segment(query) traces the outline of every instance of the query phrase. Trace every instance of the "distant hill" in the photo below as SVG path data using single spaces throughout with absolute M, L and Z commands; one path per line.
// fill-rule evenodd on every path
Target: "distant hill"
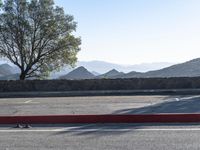
M 16 72 L 13 70 L 14 68 L 7 64 L 1 64 L 0 67 L 0 76 L 6 76 L 12 74 L 14 74 Z
M 115 69 L 121 72 L 125 72 L 126 73 L 132 71 L 142 72 L 146 72 L 148 71 L 161 69 L 167 67 L 168 67 L 175 64 L 175 63 L 164 62 L 146 63 L 131 65 L 123 65 L 117 64 L 101 61 L 79 61 L 77 64 L 77 66 L 82 66 L 86 68 L 90 71 L 93 71 L 101 73 L 105 73 L 114 68 Z
M 96 76 L 102 75 L 101 74 L 95 71 L 92 71 L 91 73 Z
M 5 63 L 3 64 L 1 64 L 0 67 L 0 80 L 18 80 L 19 78 L 19 73 L 18 75 L 19 69 L 17 67 L 9 65 L 10 64 Z
M 123 75 L 120 75 L 114 77 L 116 78 L 130 78 L 139 77 L 143 75 L 144 73 L 133 71 L 130 72 Z
M 86 68 L 82 67 L 78 67 L 78 68 L 72 71 L 65 75 L 60 77 L 60 79 L 68 79 L 72 80 L 79 79 L 90 79 L 95 77 L 95 75 L 94 75 L 87 70 Z
M 58 79 L 60 77 L 65 75 L 70 72 L 74 70 L 74 68 L 67 66 L 63 67 L 59 70 L 61 71 L 55 71 L 51 72 L 49 78 L 47 79 Z
M 115 78 L 113 77 L 124 75 L 124 73 L 122 72 L 117 71 L 116 69 L 113 69 L 104 74 L 98 76 L 95 78 Z
M 4 76 L 2 76 L 1 75 L 0 80 L 19 80 L 19 74 L 17 72 L 16 74 L 12 74 Z
M 121 76 L 118 78 L 132 78 L 137 77 L 137 78 L 141 77 L 143 78 L 160 77 L 195 77 L 200 76 L 200 58 L 196 58 L 198 59 L 195 59 L 188 61 L 187 62 L 175 65 L 169 67 L 154 71 L 150 71 L 145 73 L 131 72 L 127 74 Z

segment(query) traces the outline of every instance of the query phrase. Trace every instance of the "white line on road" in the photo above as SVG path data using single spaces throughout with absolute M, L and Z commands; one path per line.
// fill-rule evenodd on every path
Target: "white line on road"
M 23 102 L 26 103 L 26 104 L 32 102 L 32 100 L 28 100 L 28 101 Z
M 15 102 L 18 104 L 37 104 L 41 102 L 36 102 L 32 100 L 26 100 L 28 101 L 23 102 L 25 101 L 21 102 Z
M 196 98 L 200 98 L 200 96 L 198 95 L 196 96 L 191 96 L 180 98 L 182 100 L 187 100 Z
M 65 128 L 63 129 L 13 129 L 15 130 L 11 129 L 0 130 L 0 133 L 7 133 L 24 132 L 122 132 L 139 131 L 200 131 L 200 128 L 159 128 L 161 129 L 157 128 L 141 129 L 135 128 L 137 129 L 132 128 L 134 129 L 85 129 L 69 128 Z

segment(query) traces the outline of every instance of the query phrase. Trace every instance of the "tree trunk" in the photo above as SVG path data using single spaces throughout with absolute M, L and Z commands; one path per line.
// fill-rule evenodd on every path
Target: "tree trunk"
M 23 72 L 21 72 L 20 76 L 20 80 L 25 80 L 25 76 L 27 75 Z

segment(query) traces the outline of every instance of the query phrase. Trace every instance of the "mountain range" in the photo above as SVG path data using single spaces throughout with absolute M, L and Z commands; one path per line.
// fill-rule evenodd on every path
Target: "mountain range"
M 95 71 L 102 74 L 107 72 L 113 69 L 115 69 L 121 72 L 123 72 L 127 73 L 134 70 L 134 71 L 141 72 L 146 72 L 152 70 L 157 70 L 163 68 L 168 67 L 175 64 L 176 63 L 162 62 L 148 63 L 144 63 L 132 65 L 124 65 L 112 63 L 101 61 L 80 61 L 76 63 L 77 67 L 78 67 L 82 66 L 86 68 L 90 71 Z
M 118 78 L 144 78 L 161 77 L 195 77 L 200 76 L 200 58 L 198 58 L 186 62 L 170 66 L 171 67 L 165 67 L 165 68 L 152 71 L 142 72 L 132 71 L 128 73 L 126 73 L 120 72 L 115 69 L 113 69 L 104 74 L 93 77 L 91 78 L 109 78 L 113 79 Z M 80 69 L 80 67 L 75 69 L 76 71 Z M 77 75 L 75 74 L 73 74 L 73 77 Z M 85 71 L 89 72 L 86 68 Z M 64 78 L 67 79 L 72 79 L 70 78 Z M 73 72 L 70 72 L 71 76 L 72 75 L 71 73 Z
M 113 79 L 118 78 L 141 78 L 162 77 L 193 77 L 200 76 L 200 58 L 198 58 L 182 63 L 173 65 L 166 67 L 160 68 L 156 70 L 143 72 L 140 72 L 136 70 L 132 70 L 129 72 L 122 71 L 122 67 L 121 70 L 115 69 L 122 65 L 118 65 L 114 64 L 115 68 L 109 69 L 106 73 L 98 72 L 99 71 L 107 70 L 110 63 L 102 62 L 102 64 L 98 61 L 94 62 L 95 63 L 87 62 L 89 63 L 83 62 L 79 62 L 79 65 L 84 64 L 84 66 L 82 66 L 76 67 L 78 68 L 73 69 L 67 66 L 62 68 L 61 71 L 57 72 L 53 72 L 51 73 L 51 77 L 48 79 L 68 79 L 72 80 L 81 79 L 94 79 L 109 78 Z M 1 64 L 0 67 L 0 80 L 9 80 L 18 79 L 19 77 L 19 70 L 15 67 L 12 66 L 8 64 Z M 109 68 L 113 67 L 112 63 Z M 95 67 L 94 63 L 98 65 Z M 95 68 L 99 68 L 97 69 L 95 71 Z M 91 66 L 88 64 L 92 64 Z M 85 66 L 88 66 L 88 68 L 86 67 Z M 104 63 L 105 66 L 103 66 Z
M 101 61 L 78 61 L 76 65 L 75 69 L 82 66 L 95 75 L 99 75 L 104 74 L 113 69 L 117 70 L 120 72 L 128 73 L 129 72 L 134 71 L 132 70 L 139 72 L 145 72 L 153 70 L 157 70 L 163 68 L 168 67 L 176 63 L 161 62 L 151 63 L 145 63 L 133 65 L 123 65 L 117 64 Z M 55 79 L 60 77 L 61 76 L 65 75 L 73 70 L 74 70 L 74 68 L 67 66 L 64 67 L 59 70 L 61 71 L 52 72 L 50 75 L 50 79 Z
M 198 59 L 195 59 L 188 61 L 184 63 L 173 65 L 172 66 L 157 70 L 153 71 L 149 71 L 144 73 L 136 72 L 134 71 L 126 74 L 122 76 L 117 76 L 120 78 L 143 78 L 160 77 L 195 77 L 200 76 L 200 58 L 196 58 Z

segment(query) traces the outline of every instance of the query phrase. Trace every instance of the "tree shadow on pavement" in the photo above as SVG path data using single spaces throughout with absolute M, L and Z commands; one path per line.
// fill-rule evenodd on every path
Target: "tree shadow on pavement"
M 193 126 L 198 126 L 199 128 L 199 123 L 186 123 L 188 124 L 178 123 L 118 123 L 116 124 L 110 123 L 106 124 L 83 124 L 67 126 L 68 127 L 73 127 L 73 129 L 70 129 L 66 131 L 61 131 L 54 133 L 53 134 L 53 135 L 72 134 L 78 136 L 87 136 L 88 134 L 88 138 L 95 138 L 105 136 L 110 136 L 117 135 L 117 136 L 125 134 L 129 132 L 132 134 L 138 130 L 136 129 L 145 129 L 152 128 L 152 127 L 157 129 L 158 128 L 163 128 L 161 127 L 168 128 L 174 128 L 185 127 L 185 128 Z
M 136 124 L 128 123 L 130 124 L 124 123 L 108 123 L 104 124 L 100 123 L 98 124 L 71 124 L 39 125 L 32 125 L 33 129 L 38 128 L 48 128 L 55 129 L 59 128 L 60 129 L 65 129 L 60 131 L 52 133 L 54 135 L 71 134 L 79 136 L 82 136 L 89 135 L 88 139 L 89 138 L 94 138 L 103 136 L 118 135 L 125 134 L 128 132 L 135 133 L 133 132 L 137 130 L 135 129 L 154 127 L 166 127 L 171 126 L 175 127 L 186 126 L 196 126 L 200 124 L 193 124 L 189 123 L 185 124 L 161 124 L 157 123 L 155 124 L 151 124 L 147 123 L 143 124 L 140 123 Z M 114 112 L 112 114 L 147 114 L 168 113 L 200 113 L 200 96 L 178 96 L 176 97 L 172 96 L 174 97 L 169 97 L 169 98 L 160 103 L 157 103 L 143 107 L 139 108 L 126 109 L 122 109 Z M 4 128 L 5 125 L 0 126 L 0 127 Z M 14 127 L 9 127 L 12 128 Z
M 102 124 L 104 123 L 100 123 L 96 124 L 78 124 L 69 126 L 68 124 L 67 128 L 72 127 L 66 131 L 61 131 L 53 134 L 55 135 L 66 134 L 70 134 L 68 133 L 75 135 L 82 136 L 89 135 L 93 137 L 92 135 L 94 135 L 94 137 L 100 136 L 113 135 L 118 134 L 116 135 L 127 133 L 125 132 L 129 132 L 125 129 L 136 129 L 140 127 L 135 124 L 116 124 L 110 123 Z M 119 132 L 114 132 L 119 130 L 123 130 Z
M 169 113 L 200 113 L 200 96 L 185 96 L 179 97 L 181 96 L 177 97 L 173 97 L 163 102 L 143 107 L 139 108 L 128 109 L 124 109 L 113 112 L 113 114 L 148 114 Z M 114 135 L 115 134 L 119 135 L 120 134 L 124 134 L 131 131 L 133 133 L 135 129 L 137 129 L 149 127 L 155 126 L 153 127 L 172 126 L 177 126 L 175 127 L 184 126 L 188 126 L 195 125 L 193 126 L 200 125 L 195 123 L 180 124 L 176 123 L 162 124 L 157 123 L 155 124 L 146 124 L 148 123 L 142 124 L 122 124 L 116 123 L 118 124 L 81 124 L 70 130 L 56 133 L 57 134 L 73 133 L 73 134 L 77 135 L 81 135 L 94 134 L 96 138 L 96 136 Z M 121 130 L 117 132 L 113 132 L 118 130 Z
M 119 110 L 112 113 L 114 114 L 150 114 L 167 113 L 200 113 L 200 96 L 183 96 L 185 97 L 173 98 L 163 102 L 139 108 L 125 109 Z

